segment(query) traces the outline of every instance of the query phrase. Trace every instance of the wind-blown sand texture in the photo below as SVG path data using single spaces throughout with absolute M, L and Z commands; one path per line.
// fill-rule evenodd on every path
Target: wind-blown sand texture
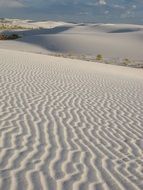
M 143 187 L 143 104 L 143 70 L 108 65 L 53 57 L 45 55 L 39 55 L 31 53 L 25 53 L 16 51 L 0 50 L 0 189 L 3 190 L 141 190 Z

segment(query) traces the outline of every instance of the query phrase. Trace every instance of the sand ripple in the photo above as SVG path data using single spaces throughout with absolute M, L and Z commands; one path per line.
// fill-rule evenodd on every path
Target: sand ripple
M 114 73 L 110 71 L 110 66 L 105 66 L 104 70 L 94 63 L 75 61 L 66 59 L 40 55 L 1 50 L 0 53 L 0 159 L 0 189 L 5 190 L 69 190 L 123 190 L 138 190 L 143 188 L 143 145 L 142 141 L 143 135 L 143 86 L 142 79 L 137 76 L 127 76 L 126 71 L 136 72 L 136 69 L 120 68 L 123 70 L 118 73 Z M 118 72 L 119 67 L 114 67 Z M 139 75 L 143 73 L 139 71 Z

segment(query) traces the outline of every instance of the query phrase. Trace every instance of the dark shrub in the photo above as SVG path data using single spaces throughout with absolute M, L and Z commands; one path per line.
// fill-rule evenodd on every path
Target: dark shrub
M 96 57 L 96 61 L 103 61 L 103 56 L 100 54 L 99 53 Z
M 0 34 L 0 40 L 12 40 L 20 38 L 20 36 L 16 34 L 7 35 L 5 34 Z

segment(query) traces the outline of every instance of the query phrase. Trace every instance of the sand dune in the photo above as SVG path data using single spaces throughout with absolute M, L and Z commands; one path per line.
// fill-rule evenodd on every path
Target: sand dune
M 114 58 L 126 58 L 141 61 L 143 60 L 143 25 L 115 24 L 76 24 L 57 22 L 50 24 L 50 22 L 45 22 L 39 23 L 41 22 L 34 22 L 35 26 L 43 26 L 43 28 L 38 28 L 27 30 L 15 31 L 23 37 L 15 42 L 0 42 L 0 48 L 12 48 L 18 50 L 26 51 L 27 48 L 29 51 L 38 53 L 38 52 L 46 54 L 51 53 L 60 53 L 65 54 L 69 53 L 75 55 L 82 55 L 87 56 L 85 55 L 95 56 L 95 58 L 97 54 L 102 54 L 105 58 L 109 59 Z M 28 24 L 32 24 L 29 21 Z M 10 30 L 6 32 L 11 32 Z
M 0 189 L 5 190 L 73 190 L 141 190 L 143 187 L 143 177 L 142 164 L 143 148 L 142 144 L 143 130 L 143 70 L 108 65 L 54 57 L 42 55 L 0 49 L 0 97 L 1 101 L 0 108 Z
M 16 25 L 17 26 L 21 26 L 25 28 L 31 28 L 35 29 L 42 28 L 52 28 L 58 26 L 60 26 L 66 24 L 65 22 L 47 21 L 43 21 L 45 20 L 41 21 L 26 20 L 18 19 L 10 19 L 6 18 L 4 19 L 0 19 L 0 25 L 1 23 L 6 24 L 10 26 Z

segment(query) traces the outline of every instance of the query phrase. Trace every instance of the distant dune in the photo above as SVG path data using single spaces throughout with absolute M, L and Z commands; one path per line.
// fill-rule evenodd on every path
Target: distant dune
M 95 56 L 98 54 L 102 54 L 106 58 L 126 58 L 141 61 L 143 60 L 143 25 L 115 24 L 76 24 L 57 22 L 41 22 L 23 21 L 21 26 L 33 27 L 33 29 L 23 31 L 15 31 L 22 36 L 22 39 L 18 40 L 14 42 L 0 42 L 0 48 L 11 48 L 20 50 L 25 51 L 37 52 L 46 53 L 44 54 L 51 53 L 58 53 L 67 54 L 67 53 L 75 55 L 85 55 Z M 17 21 L 18 25 L 21 21 Z M 16 25 L 16 20 L 15 22 L 13 21 Z

